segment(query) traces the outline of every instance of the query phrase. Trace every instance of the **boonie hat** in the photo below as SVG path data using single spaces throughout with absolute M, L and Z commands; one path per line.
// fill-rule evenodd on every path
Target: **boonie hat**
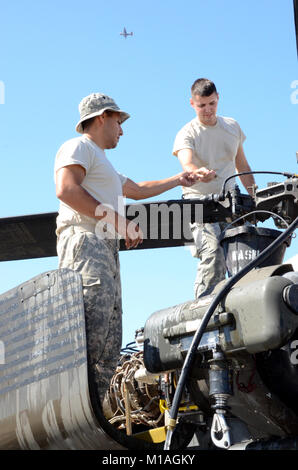
M 76 126 L 76 131 L 80 133 L 84 132 L 81 124 L 88 119 L 103 114 L 107 110 L 115 111 L 119 113 L 121 118 L 121 124 L 131 116 L 119 108 L 115 102 L 112 98 L 104 94 L 98 93 L 93 93 L 82 99 L 79 105 L 80 119 Z

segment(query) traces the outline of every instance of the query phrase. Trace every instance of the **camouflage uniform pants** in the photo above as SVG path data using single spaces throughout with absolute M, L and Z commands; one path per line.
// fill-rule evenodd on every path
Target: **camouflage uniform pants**
M 71 226 L 64 229 L 58 237 L 57 248 L 59 259 L 59 268 L 68 268 L 79 272 L 82 277 L 85 314 L 87 347 L 89 371 L 96 384 L 100 400 L 102 401 L 116 368 L 120 353 L 122 337 L 122 309 L 120 272 L 118 252 L 118 242 L 114 240 L 100 240 L 95 233 L 76 226 Z
M 198 264 L 197 273 L 194 286 L 195 299 L 211 293 L 216 285 L 221 281 L 225 279 L 226 271 L 226 264 L 223 250 L 219 243 L 219 237 L 227 224 L 223 222 L 219 222 L 217 223 L 198 223 L 192 224 L 192 229 L 196 246 L 196 252 L 193 256 L 200 258 L 200 262 Z

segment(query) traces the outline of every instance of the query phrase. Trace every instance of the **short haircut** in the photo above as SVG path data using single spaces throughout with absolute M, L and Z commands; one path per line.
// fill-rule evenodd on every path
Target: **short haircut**
M 217 91 L 216 87 L 214 83 L 208 79 L 204 78 L 198 78 L 193 84 L 191 88 L 191 92 L 192 96 L 198 95 L 201 96 L 209 96 L 213 94 L 214 92 L 217 93 Z

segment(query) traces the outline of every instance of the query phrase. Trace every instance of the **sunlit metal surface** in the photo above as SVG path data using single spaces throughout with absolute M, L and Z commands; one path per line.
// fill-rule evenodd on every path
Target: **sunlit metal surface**
M 105 433 L 98 424 L 90 403 L 88 384 L 84 310 L 80 276 L 75 272 L 64 269 L 44 273 L 0 296 L 0 449 L 124 449 Z

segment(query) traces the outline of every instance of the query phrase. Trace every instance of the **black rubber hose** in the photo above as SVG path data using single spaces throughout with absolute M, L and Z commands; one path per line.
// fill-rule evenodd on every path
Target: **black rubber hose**
M 280 175 L 284 176 L 288 178 L 295 177 L 297 177 L 297 175 L 293 173 L 284 172 L 266 171 L 246 171 L 248 172 L 243 172 L 234 174 L 227 178 L 226 179 L 223 184 L 222 190 L 220 194 L 220 198 L 225 197 L 225 188 L 227 183 L 230 179 L 235 178 L 238 176 L 246 175 L 251 174 L 271 174 Z
M 287 239 L 298 226 L 298 216 L 288 228 L 253 260 L 228 280 L 222 289 L 215 297 L 204 315 L 200 325 L 196 331 L 184 362 L 175 392 L 170 413 L 170 425 L 168 430 L 164 447 L 164 450 L 170 450 L 172 435 L 174 430 L 179 408 L 179 406 L 186 380 L 202 336 L 215 309 L 219 303 L 234 285 L 246 274 L 252 269 L 257 266 L 262 262 L 278 247 Z

